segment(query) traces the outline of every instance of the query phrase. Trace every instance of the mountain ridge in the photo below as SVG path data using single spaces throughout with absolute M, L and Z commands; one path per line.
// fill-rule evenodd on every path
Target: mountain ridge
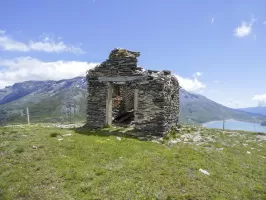
M 87 82 L 85 77 L 76 77 L 71 79 L 66 79 L 55 81 L 51 80 L 43 81 L 27 81 L 8 86 L 3 89 L 0 89 L 0 118 L 4 116 L 4 119 L 9 122 L 25 123 L 25 117 L 23 113 L 26 107 L 29 107 L 32 122 L 62 122 L 81 121 L 85 121 L 86 117 Z M 232 118 L 237 120 L 248 121 L 253 121 L 254 117 L 258 119 L 266 119 L 259 115 L 248 113 L 244 111 L 229 108 L 213 101 L 202 95 L 188 92 L 183 89 L 180 89 L 180 121 L 184 123 L 189 123 L 200 124 L 210 121 L 226 119 Z
M 244 108 L 240 108 L 237 110 L 241 110 L 243 111 L 254 114 L 259 114 L 265 116 L 266 116 L 266 106 L 259 106 L 255 107 L 250 107 Z

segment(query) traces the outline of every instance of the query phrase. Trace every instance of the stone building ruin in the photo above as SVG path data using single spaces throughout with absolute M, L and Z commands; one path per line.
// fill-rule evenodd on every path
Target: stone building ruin
M 179 84 L 176 78 L 171 72 L 166 70 L 162 71 L 146 70 L 137 66 L 137 58 L 141 53 L 131 51 L 124 49 L 115 49 L 111 51 L 108 59 L 87 72 L 88 88 L 87 115 L 87 126 L 90 128 L 101 128 L 108 124 L 134 124 L 136 130 L 143 133 L 153 135 L 162 135 L 168 131 L 172 126 L 176 126 L 179 121 Z

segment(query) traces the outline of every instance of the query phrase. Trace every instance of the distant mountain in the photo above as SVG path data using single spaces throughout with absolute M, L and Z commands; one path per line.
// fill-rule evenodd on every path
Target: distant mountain
M 188 122 L 189 120 L 198 123 L 204 123 L 210 121 L 220 120 L 227 119 L 233 119 L 243 121 L 253 121 L 259 119 L 263 119 L 266 117 L 259 115 L 245 112 L 241 110 L 232 109 L 224 106 L 209 99 L 202 95 L 198 94 L 191 93 L 181 89 L 180 92 L 181 116 L 181 121 Z
M 259 107 L 255 107 L 241 108 L 237 110 L 241 110 L 247 112 L 256 114 L 260 114 L 266 116 L 266 106 L 257 106 Z
M 4 121 L 22 123 L 26 123 L 25 108 L 29 107 L 31 122 L 58 122 L 81 121 L 85 121 L 86 117 L 87 83 L 85 77 L 76 77 L 76 78 L 57 81 L 29 81 L 18 83 L 0 90 L 0 120 Z M 252 121 L 254 117 L 260 119 L 264 119 L 264 117 L 244 112 L 244 111 L 228 108 L 209 99 L 201 95 L 188 92 L 182 89 L 180 91 L 180 106 L 181 104 L 180 118 L 181 122 L 199 123 L 203 123 L 208 121 L 226 119 L 232 118 L 237 120 Z
M 28 81 L 20 83 L 17 83 L 4 89 L 0 90 L 0 109 L 7 111 L 9 114 L 9 121 L 20 122 L 25 122 L 25 108 L 29 107 L 30 112 L 30 116 L 31 121 L 36 122 L 60 122 L 78 120 L 85 120 L 86 100 L 86 79 L 83 77 L 76 77 L 76 78 L 64 80 L 56 81 Z M 70 106 L 71 104 L 71 110 L 69 106 Z

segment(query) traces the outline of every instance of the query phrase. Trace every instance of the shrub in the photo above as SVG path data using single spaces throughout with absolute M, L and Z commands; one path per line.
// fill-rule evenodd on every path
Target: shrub
M 24 152 L 24 148 L 22 147 L 18 147 L 13 151 L 16 153 L 20 153 Z
M 196 131 L 197 130 L 196 127 L 193 126 L 191 129 L 192 131 Z
M 105 124 L 103 128 L 112 128 L 112 125 L 106 124 Z
M 58 134 L 60 133 L 54 132 L 50 134 L 50 137 L 57 137 L 57 136 L 61 134 Z
M 189 133 L 191 133 L 191 129 L 189 128 L 187 128 L 186 132 Z
M 178 129 L 181 129 L 182 127 L 181 123 L 180 125 L 179 123 L 177 126 Z

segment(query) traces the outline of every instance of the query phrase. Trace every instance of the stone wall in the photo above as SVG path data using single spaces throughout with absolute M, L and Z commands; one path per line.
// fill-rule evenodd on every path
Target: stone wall
M 87 111 L 87 126 L 91 128 L 99 128 L 104 127 L 106 120 L 106 107 L 107 89 L 107 85 L 106 83 L 102 83 L 96 80 L 90 79 L 88 79 L 88 92 Z
M 140 54 L 138 52 L 134 52 L 126 50 L 114 49 L 110 54 L 108 59 L 97 66 L 93 69 L 87 72 L 88 88 L 88 95 L 87 118 L 87 126 L 94 128 L 99 128 L 104 126 L 106 122 L 106 109 L 107 87 L 107 83 L 99 81 L 98 77 L 123 76 L 132 76 L 141 75 L 141 68 L 137 67 L 137 58 Z M 130 110 L 133 106 L 132 91 L 129 90 L 130 86 L 126 85 L 119 85 L 121 93 L 121 96 L 123 100 L 123 104 L 119 106 L 113 110 L 113 117 L 116 117 L 121 109 Z
M 165 122 L 166 120 L 168 131 L 172 126 L 176 126 L 179 122 L 179 118 L 176 116 L 179 116 L 179 85 L 177 80 L 176 77 L 172 76 L 165 82 L 165 90 L 164 94 L 165 98 Z
M 153 80 L 143 84 L 138 85 L 138 109 L 135 113 L 135 119 L 136 129 L 142 132 L 154 135 L 161 135 L 170 130 L 171 126 L 176 126 L 178 122 L 179 106 L 178 97 L 179 92 L 179 88 L 178 81 L 168 71 L 164 71 L 166 72 L 157 73 Z
M 134 52 L 125 50 L 114 49 L 110 54 L 108 59 L 97 66 L 93 69 L 88 71 L 88 75 L 89 77 L 93 77 L 106 76 L 106 77 L 111 76 L 128 76 L 141 75 L 142 71 L 141 72 L 141 68 L 137 67 L 137 58 L 140 54 L 138 52 Z
M 162 135 L 166 132 L 173 126 L 177 125 L 179 116 L 179 86 L 178 81 L 175 76 L 171 75 L 171 71 L 161 71 L 161 72 L 149 70 L 144 71 L 143 69 L 137 66 L 137 58 L 140 54 L 138 52 L 134 52 L 122 49 L 114 49 L 110 54 L 108 59 L 95 68 L 88 71 L 87 75 L 88 83 L 88 93 L 87 126 L 94 128 L 103 127 L 106 122 L 106 114 L 107 82 L 109 82 L 116 87 L 119 83 L 120 96 L 122 99 L 122 103 L 119 108 L 122 108 L 124 112 L 134 109 L 134 93 L 136 88 L 138 92 L 137 96 L 138 108 L 135 112 L 135 127 L 137 130 L 146 134 L 157 135 Z M 113 107 L 116 105 L 114 101 L 117 95 L 113 93 Z M 113 109 L 113 117 L 117 116 L 118 112 Z M 110 77 L 109 79 L 104 77 Z M 118 77 L 124 77 L 122 79 Z M 124 82 L 120 80 L 126 80 Z
M 135 126 L 138 131 L 149 134 L 161 135 L 162 133 L 166 131 L 166 129 L 164 125 L 165 120 L 164 111 L 164 97 L 163 93 L 164 85 L 163 83 L 160 83 L 155 80 L 154 81 L 150 81 L 149 83 L 139 85 L 138 88 L 138 108 L 136 112 L 135 113 Z

